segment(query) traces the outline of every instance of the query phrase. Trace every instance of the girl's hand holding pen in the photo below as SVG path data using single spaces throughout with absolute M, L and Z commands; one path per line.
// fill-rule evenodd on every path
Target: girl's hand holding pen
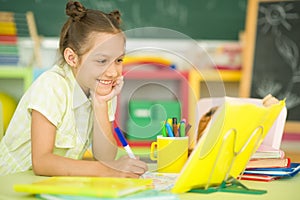
M 127 156 L 124 156 L 119 159 L 119 160 L 123 160 L 125 162 L 121 164 L 123 164 L 127 162 L 128 158 L 130 158 L 129 163 L 125 166 L 128 167 L 130 171 L 138 175 L 140 175 L 144 174 L 147 170 L 148 169 L 146 163 L 143 162 L 139 160 L 139 158 L 134 155 L 131 149 L 126 140 L 126 139 L 121 130 L 119 127 L 115 127 L 115 129 L 114 129 L 123 147 L 127 153 Z

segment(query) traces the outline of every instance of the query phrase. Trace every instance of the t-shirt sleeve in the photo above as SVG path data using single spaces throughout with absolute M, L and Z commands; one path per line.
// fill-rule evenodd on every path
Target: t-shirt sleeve
M 67 90 L 68 88 L 65 79 L 61 76 L 52 72 L 48 72 L 41 75 L 34 83 L 31 93 L 28 108 L 30 112 L 34 109 L 44 115 L 53 125 L 58 126 L 65 112 L 67 103 Z

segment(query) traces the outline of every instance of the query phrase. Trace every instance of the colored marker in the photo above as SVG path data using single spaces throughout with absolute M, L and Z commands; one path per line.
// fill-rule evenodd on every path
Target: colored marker
M 186 122 L 182 121 L 181 120 L 179 129 L 180 137 L 185 137 L 186 133 L 185 135 L 185 123 Z
M 167 121 L 167 122 L 172 128 L 172 118 L 168 118 Z
M 169 123 L 166 123 L 166 126 L 165 124 L 167 132 L 169 137 L 174 137 L 174 135 L 171 127 Z
M 123 134 L 119 128 L 117 127 L 114 129 L 119 139 L 122 144 L 123 147 L 127 153 L 130 158 L 136 159 L 136 158 L 130 147 L 127 142 Z
M 178 134 L 177 119 L 178 118 L 174 117 L 172 119 L 172 124 L 174 136 L 176 137 L 180 136 Z
M 168 136 L 166 130 L 166 126 L 165 125 L 166 121 L 162 121 L 161 124 L 162 128 L 161 131 L 163 136 L 166 137 Z

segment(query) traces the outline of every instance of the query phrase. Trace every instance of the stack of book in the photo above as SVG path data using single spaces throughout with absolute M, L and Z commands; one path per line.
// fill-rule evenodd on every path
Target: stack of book
M 14 14 L 9 12 L 0 12 L 0 28 L 1 26 L 0 33 L 0 66 L 6 65 L 4 66 L 10 65 L 14 66 L 18 64 L 19 60 L 19 55 L 17 43 L 17 31 L 16 24 L 14 18 Z
M 240 177 L 243 180 L 269 181 L 270 181 L 285 177 L 291 177 L 298 173 L 300 169 L 300 164 L 296 163 L 291 163 L 290 158 L 286 157 L 284 151 L 270 147 L 265 146 L 261 146 L 253 155 L 248 163 L 244 172 Z

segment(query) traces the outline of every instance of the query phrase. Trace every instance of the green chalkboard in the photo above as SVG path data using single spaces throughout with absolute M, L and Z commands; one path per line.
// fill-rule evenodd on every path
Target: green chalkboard
M 299 53 L 300 49 L 300 0 L 292 0 L 288 1 L 284 0 L 249 0 L 246 28 L 246 36 L 247 40 L 244 51 L 243 75 L 240 86 L 241 91 L 240 96 L 247 97 L 262 98 L 268 94 L 271 94 L 279 99 L 285 99 L 287 111 L 287 122 L 285 126 L 285 131 L 291 133 L 299 133 L 300 127 L 300 59 Z
M 237 40 L 239 32 L 244 30 L 245 17 L 246 11 L 247 0 L 188 0 L 184 1 L 176 0 L 80 0 L 88 8 L 100 9 L 107 12 L 118 9 L 122 12 L 125 31 L 126 30 L 143 27 L 161 27 L 177 31 L 194 39 L 208 39 Z M 35 15 L 38 33 L 43 36 L 57 37 L 66 18 L 65 9 L 66 0 L 0 0 L 0 11 L 10 11 L 20 13 L 28 11 L 32 11 Z M 169 37 L 161 34 L 159 37 Z
M 279 14 L 276 18 L 281 24 L 277 26 L 269 26 L 267 20 L 263 23 L 257 25 L 256 41 L 255 45 L 251 89 L 251 96 L 256 97 L 262 97 L 270 93 L 277 96 L 281 99 L 286 98 L 286 104 L 289 112 L 288 113 L 287 119 L 293 121 L 300 121 L 300 70 L 299 62 L 300 34 L 300 1 L 272 2 L 262 2 L 259 4 L 261 12 L 258 12 L 258 19 L 269 19 L 265 12 L 278 12 L 284 9 L 284 14 L 288 17 L 283 17 Z

